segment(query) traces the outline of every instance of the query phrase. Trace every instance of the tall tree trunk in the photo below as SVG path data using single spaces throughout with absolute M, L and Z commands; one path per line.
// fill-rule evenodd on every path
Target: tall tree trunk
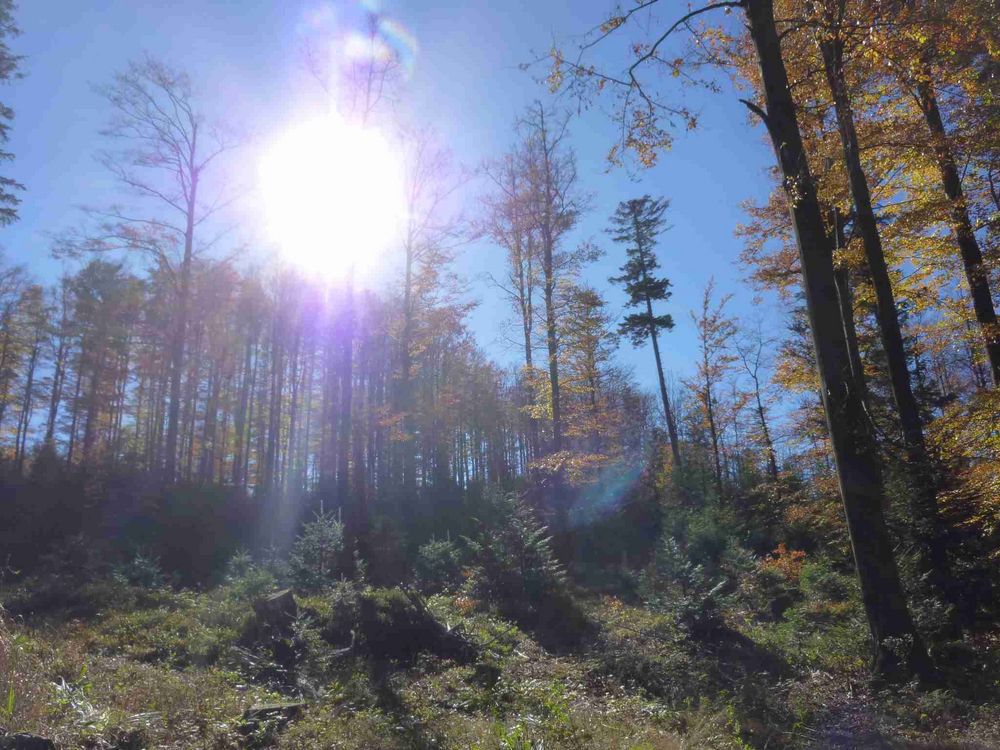
M 12 357 L 14 330 L 12 309 L 10 305 L 0 320 L 0 328 L 3 332 L 3 342 L 0 348 L 0 427 L 4 421 L 8 404 L 11 378 L 8 371 L 14 369 L 9 361 Z
M 82 448 L 82 461 L 85 466 L 89 466 L 92 456 L 98 428 L 98 423 L 100 416 L 100 406 L 99 402 L 102 368 L 99 357 L 95 357 L 95 363 L 92 368 L 85 418 Z
M 917 90 L 926 123 L 931 134 L 932 146 L 942 180 L 943 189 L 950 203 L 950 219 L 962 260 L 973 303 L 974 312 L 987 355 L 994 387 L 1000 387 L 1000 328 L 989 284 L 989 274 L 970 218 L 959 172 L 943 121 L 933 84 L 933 80 L 929 65 L 926 65 L 918 82 Z
M 253 342 L 248 334 L 245 350 L 243 370 L 240 385 L 239 403 L 236 414 L 234 424 L 235 440 L 232 470 L 232 481 L 235 486 L 241 487 L 244 481 L 243 464 L 243 459 L 246 443 L 246 425 L 250 391 L 252 387 L 251 378 L 253 347 Z
M 914 627 L 902 589 L 883 512 L 882 470 L 873 446 L 858 384 L 851 371 L 850 357 L 842 323 L 835 285 L 832 248 L 824 230 L 821 212 L 802 141 L 782 54 L 771 0 L 746 0 L 744 8 L 760 67 L 766 112 L 750 104 L 762 118 L 773 144 L 785 187 L 796 237 L 826 416 L 866 614 L 872 636 L 873 668 L 884 677 L 903 677 L 915 671 L 928 676 L 932 669 L 924 646 Z
M 298 479 L 298 468 L 302 459 L 299 450 L 299 412 L 300 388 L 303 381 L 304 364 L 300 364 L 302 321 L 300 317 L 296 322 L 294 340 L 290 357 L 290 370 L 289 375 L 290 383 L 288 429 L 286 446 L 282 453 L 282 476 L 283 498 L 297 497 L 299 487 L 292 484 Z
M 190 298 L 194 240 L 195 212 L 198 183 L 198 174 L 193 170 L 190 175 L 190 185 L 186 209 L 183 257 L 180 270 L 180 286 L 178 300 L 177 318 L 171 344 L 170 361 L 170 388 L 164 471 L 165 482 L 172 482 L 176 479 L 177 467 L 181 397 L 181 380 L 184 362 L 188 312 Z M 195 128 L 191 145 L 192 163 L 196 147 L 197 130 Z
M 415 239 L 411 238 L 407 243 L 404 286 L 404 323 L 400 345 L 401 369 L 400 396 L 400 408 L 403 414 L 403 427 L 404 437 L 401 443 L 403 453 L 402 468 L 402 478 L 404 501 L 410 503 L 415 502 L 416 484 L 416 434 L 415 403 L 412 379 L 412 345 L 414 320 L 413 299 L 413 258 Z
M 53 371 L 44 443 L 53 444 L 55 428 L 62 396 L 62 390 L 64 386 L 66 358 L 68 353 L 67 338 L 64 332 L 60 330 L 59 337 L 59 343 L 53 364 Z
M 712 382 L 708 375 L 709 370 L 708 349 L 704 353 L 704 363 L 706 374 L 704 389 L 704 397 L 706 413 L 708 421 L 710 437 L 712 447 L 714 468 L 714 475 L 719 501 L 723 501 L 724 488 L 719 443 L 719 438 L 715 416 Z
M 83 354 L 81 345 L 80 361 L 77 368 L 77 374 L 72 405 L 67 452 L 67 464 L 71 464 L 73 460 L 76 437 L 78 430 L 78 425 L 80 402 L 80 395 L 82 388 Z
M 656 365 L 661 398 L 668 430 L 668 434 L 673 460 L 676 467 L 681 467 L 681 457 L 679 449 L 679 439 L 675 421 L 668 394 L 658 342 L 658 336 L 655 328 L 651 324 L 649 333 L 653 348 Z M 650 321 L 654 319 L 651 299 L 646 298 L 647 311 Z
M 876 298 L 875 311 L 882 345 L 886 356 L 891 388 L 899 417 L 904 444 L 910 489 L 909 497 L 921 550 L 922 569 L 941 594 L 949 590 L 950 569 L 936 501 L 936 481 L 925 441 L 918 405 L 913 393 L 906 353 L 889 272 L 882 245 L 867 179 L 862 165 L 852 106 L 845 76 L 842 37 L 837 33 L 820 41 L 826 77 L 832 95 L 855 214 L 855 223 L 860 232 Z M 841 16 L 844 0 L 840 0 Z
M 276 470 L 278 445 L 280 441 L 281 415 L 284 373 L 284 348 L 281 342 L 280 311 L 276 310 L 272 327 L 270 353 L 271 358 L 266 445 L 262 476 L 262 489 L 271 513 L 275 512 L 277 507 L 276 491 L 278 486 Z M 274 523 L 275 517 L 271 515 L 270 520 Z M 279 296 L 279 305 L 283 302 Z
M 766 417 L 766 413 L 763 402 L 758 378 L 754 375 L 754 389 L 757 415 L 760 423 L 768 459 L 768 469 L 770 478 L 773 482 L 777 482 L 779 475 L 776 457 L 776 453 Z
M 129 376 L 129 367 L 131 344 L 131 336 L 126 336 L 123 348 L 119 358 L 119 369 L 115 394 L 113 431 L 111 444 L 112 448 L 112 460 L 116 466 L 120 457 L 124 454 L 121 443 L 122 430 L 127 404 L 127 399 Z M 138 425 L 138 413 L 134 422 Z
M 242 455 L 241 476 L 243 488 L 247 487 L 250 480 L 249 473 L 250 457 L 252 450 L 252 439 L 254 435 L 254 409 L 259 407 L 260 399 L 257 393 L 257 376 L 261 360 L 260 347 L 255 335 L 253 347 L 253 356 L 248 393 L 248 403 L 246 419 L 246 433 Z
M 311 486 L 309 475 L 309 460 L 312 418 L 312 405 L 314 386 L 314 378 L 315 360 L 317 353 L 315 346 L 310 344 L 309 351 L 308 366 L 305 376 L 305 396 L 304 415 L 305 423 L 302 431 L 301 448 L 302 464 L 298 484 L 299 489 L 309 492 Z M 314 470 L 319 460 L 319 456 L 313 463 Z M 318 450 L 322 453 L 322 444 Z
M 529 241 L 526 258 L 518 238 L 516 254 L 518 289 L 518 302 L 521 316 L 524 345 L 525 371 L 530 378 L 534 376 L 533 353 L 533 327 L 534 321 L 533 296 L 531 275 L 533 271 L 531 267 L 533 250 Z M 528 428 L 529 446 L 531 455 L 529 460 L 540 456 L 540 443 L 539 424 L 532 407 L 528 418 Z M 527 390 L 528 406 L 534 407 L 535 401 L 534 387 L 529 382 Z M 525 263 L 529 265 L 525 274 Z
M 338 374 L 340 382 L 340 407 L 337 442 L 337 498 L 342 507 L 349 501 L 351 479 L 349 466 L 352 422 L 353 377 L 354 300 L 353 296 L 353 270 L 346 284 L 338 334 L 340 359 L 338 365 Z
M 554 262 L 555 246 L 555 235 L 553 223 L 556 219 L 553 205 L 555 200 L 550 152 L 551 145 L 547 128 L 544 108 L 539 106 L 538 134 L 541 140 L 541 147 L 543 178 L 542 215 L 540 224 L 543 256 L 544 296 L 546 319 L 546 337 L 550 386 L 553 436 L 552 441 L 552 452 L 562 451 L 562 428 L 561 397 L 558 366 L 558 334 L 555 301 L 556 280 Z
M 547 345 L 552 417 L 552 452 L 562 451 L 562 421 L 558 364 L 558 344 L 554 294 L 555 290 L 555 282 L 551 247 L 547 246 L 545 250 L 545 258 L 543 263 L 545 276 L 544 292 L 546 311 L 546 339 Z
M 18 473 L 22 472 L 28 429 L 30 425 L 35 370 L 42 341 L 36 336 L 28 362 L 24 397 L 22 402 L 21 415 L 16 436 L 15 457 Z
M 223 378 L 222 373 L 228 354 L 224 350 L 213 364 L 210 372 L 209 383 L 209 395 L 206 403 L 203 423 L 201 452 L 199 459 L 199 479 L 203 482 L 210 482 L 214 475 L 215 461 L 218 450 L 217 445 L 217 431 L 219 404 Z
M 189 482 L 192 478 L 195 443 L 195 428 L 197 420 L 202 356 L 202 346 L 205 330 L 204 324 L 199 324 L 195 330 L 197 331 L 192 349 L 193 353 L 188 369 L 181 423 L 184 429 L 185 437 L 180 441 L 184 459 L 183 478 Z

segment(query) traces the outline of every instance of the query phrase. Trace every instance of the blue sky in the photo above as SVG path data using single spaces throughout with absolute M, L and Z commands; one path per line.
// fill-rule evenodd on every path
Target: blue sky
M 107 203 L 113 187 L 93 158 L 108 111 L 91 86 L 106 82 L 131 59 L 147 51 L 189 72 L 211 115 L 231 121 L 252 138 L 230 167 L 237 175 L 257 158 L 252 144 L 269 137 L 314 103 L 317 92 L 303 66 L 303 34 L 308 19 L 325 8 L 346 19 L 355 0 L 214 0 L 175 0 L 169 3 L 119 0 L 23 0 L 16 16 L 23 33 L 12 45 L 25 58 L 23 78 L 1 93 L 17 114 L 9 146 L 17 158 L 5 171 L 26 185 L 20 221 L 0 231 L 0 242 L 9 260 L 26 264 L 41 280 L 53 278 L 61 264 L 49 258 L 49 236 L 80 221 L 79 205 Z M 580 222 L 574 240 L 594 239 L 609 252 L 583 276 L 605 292 L 614 313 L 622 312 L 623 296 L 606 283 L 622 261 L 622 250 L 608 242 L 603 230 L 618 201 L 646 193 L 671 199 L 670 231 L 663 237 L 659 253 L 663 270 L 674 282 L 674 295 L 667 308 L 678 324 L 665 343 L 666 364 L 681 377 L 691 374 L 696 343 L 687 312 L 697 306 L 704 285 L 713 275 L 721 292 L 733 292 L 732 312 L 778 324 L 771 303 L 755 304 L 736 261 L 742 245 L 732 232 L 743 217 L 740 201 L 764 198 L 770 186 L 765 172 L 773 156 L 732 92 L 687 94 L 686 103 L 700 113 L 700 128 L 680 135 L 657 167 L 632 177 L 621 170 L 608 172 L 605 157 L 613 135 L 612 125 L 598 108 L 579 116 L 570 127 L 582 186 L 593 195 L 593 211 Z M 549 100 L 546 90 L 517 66 L 556 41 L 569 42 L 606 16 L 613 5 L 605 0 L 527 2 L 475 0 L 441 2 L 386 0 L 381 9 L 408 29 L 418 43 L 413 70 L 403 95 L 411 116 L 435 128 L 461 162 L 471 167 L 500 154 L 510 142 L 514 119 L 533 99 Z M 498 321 L 510 316 L 502 297 L 482 277 L 502 269 L 502 252 L 482 242 L 462 250 L 456 269 L 470 281 L 470 294 L 481 303 L 469 321 L 481 345 L 499 362 L 513 361 L 518 354 L 500 340 Z M 656 387 L 651 353 L 624 345 L 618 355 L 645 387 Z M 662 13 L 685 10 L 686 3 L 664 0 Z M 469 212 L 475 208 L 474 190 L 469 187 Z

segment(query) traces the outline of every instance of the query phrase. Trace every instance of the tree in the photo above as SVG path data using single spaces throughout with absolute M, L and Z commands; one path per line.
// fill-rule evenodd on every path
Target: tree
M 538 237 L 542 274 L 545 338 L 547 352 L 552 430 L 551 453 L 559 453 L 563 448 L 563 421 L 559 375 L 557 288 L 562 278 L 572 275 L 585 257 L 585 253 L 568 251 L 563 246 L 566 235 L 574 228 L 587 201 L 579 192 L 575 156 L 565 143 L 568 132 L 568 117 L 558 117 L 536 101 L 528 110 L 520 124 L 528 154 L 528 178 L 530 182 L 528 202 L 529 215 Z
M 539 246 L 537 228 L 529 219 L 530 181 L 528 177 L 528 151 L 522 142 L 487 167 L 485 171 L 494 188 L 483 200 L 484 215 L 479 222 L 479 231 L 506 251 L 507 270 L 504 278 L 491 281 L 507 295 L 515 309 L 519 322 L 524 361 L 524 376 L 529 380 L 535 380 L 534 347 L 535 302 L 539 284 L 540 271 Z M 541 454 L 539 426 L 532 389 L 527 390 L 528 431 L 530 458 L 537 459 Z
M 13 0 L 0 0 L 0 83 L 8 83 L 21 77 L 19 70 L 22 57 L 14 54 L 8 46 L 8 40 L 18 35 L 20 31 L 15 22 L 13 16 L 16 6 Z M 21 203 L 17 193 L 25 187 L 10 177 L 0 176 L 0 225 L 10 224 L 18 218 L 17 206 Z M 0 102 L 0 143 L 6 143 L 9 139 L 11 123 L 14 116 L 13 110 Z M 0 149 L 0 161 L 9 161 L 13 159 L 13 154 Z
M 21 266 L 0 266 L 0 428 L 3 427 L 11 401 L 15 383 L 19 376 L 19 365 L 23 353 L 21 345 L 19 319 L 23 304 L 25 291 L 29 286 L 27 274 Z
M 449 153 L 435 142 L 434 136 L 428 132 L 414 132 L 406 140 L 405 183 L 407 206 L 403 240 L 404 262 L 402 317 L 398 354 L 398 383 L 394 399 L 395 411 L 402 415 L 403 472 L 402 485 L 412 502 L 416 486 L 416 395 L 414 391 L 414 368 L 420 352 L 426 348 L 426 338 L 434 333 L 427 327 L 435 307 L 453 304 L 454 282 L 446 274 L 460 236 L 460 219 L 449 212 L 449 201 L 465 180 L 455 173 Z
M 658 123 L 661 115 L 673 111 L 658 93 L 641 84 L 636 72 L 646 64 L 664 59 L 657 54 L 672 33 L 703 13 L 721 9 L 737 9 L 743 12 L 748 40 L 759 67 L 756 85 L 760 100 L 743 102 L 763 122 L 774 149 L 797 246 L 804 293 L 814 345 L 824 407 L 864 603 L 872 637 L 874 670 L 881 675 L 899 677 L 916 671 L 927 676 L 931 670 L 928 655 L 914 627 L 902 589 L 883 512 L 882 465 L 874 450 L 858 380 L 854 377 L 836 290 L 832 244 L 825 230 L 822 213 L 801 132 L 798 113 L 783 56 L 781 31 L 775 18 L 773 0 L 738 0 L 712 3 L 684 14 L 646 45 L 633 45 L 634 56 L 624 75 L 604 74 L 581 62 L 570 63 L 562 53 L 555 56 L 554 83 L 559 86 L 569 68 L 572 82 L 584 93 L 609 86 L 622 92 L 625 105 L 621 117 L 625 143 L 632 144 L 640 159 L 665 145 Z M 610 17 L 581 49 L 582 54 L 626 24 L 636 13 L 647 12 L 658 0 L 654 0 Z M 902 655 L 893 647 L 898 642 L 909 644 Z M 631 109 L 634 101 L 640 101 L 640 110 Z M 683 60 L 666 65 L 678 69 Z
M 563 386 L 566 404 L 566 436 L 577 442 L 586 459 L 576 458 L 577 463 L 591 470 L 607 463 L 621 451 L 615 440 L 620 431 L 617 424 L 617 412 L 609 407 L 609 381 L 612 375 L 610 361 L 618 342 L 611 329 L 612 320 L 603 297 L 593 288 L 582 285 L 569 285 L 562 291 L 565 299 L 561 306 L 565 311 L 560 324 L 560 342 L 563 353 L 564 373 Z
M 140 298 L 139 280 L 124 273 L 121 265 L 94 259 L 71 280 L 74 307 L 73 314 L 80 343 L 76 365 L 77 389 L 74 406 L 74 414 L 82 414 L 83 426 L 80 461 L 85 466 L 91 466 L 100 457 L 114 456 L 113 418 L 121 358 L 127 354 L 129 337 L 137 315 Z M 108 449 L 98 454 L 99 447 Z
M 41 286 L 32 285 L 25 291 L 23 303 L 24 344 L 27 352 L 27 361 L 25 368 L 23 392 L 15 441 L 15 456 L 18 472 L 23 471 L 29 429 L 31 425 L 31 417 L 38 388 L 36 374 L 44 354 L 43 350 L 47 343 L 49 331 L 45 321 L 52 311 L 45 303 L 45 291 Z
M 53 370 L 51 378 L 48 411 L 44 441 L 45 445 L 52 446 L 55 435 L 56 424 L 62 399 L 72 338 L 71 321 L 72 290 L 69 279 L 65 277 L 60 280 L 57 290 L 54 292 L 55 302 L 50 308 L 58 311 L 58 320 L 52 324 L 52 335 L 57 342 L 53 360 Z
M 765 366 L 765 349 L 771 349 L 775 341 L 764 338 L 760 326 L 747 332 L 736 340 L 734 347 L 745 372 L 750 379 L 753 391 L 754 409 L 760 428 L 760 438 L 767 455 L 769 476 L 774 483 L 779 477 L 776 452 L 768 420 L 766 386 L 762 370 Z
M 689 386 L 694 393 L 709 431 L 714 465 L 714 476 L 719 499 L 724 497 L 724 487 L 720 445 L 721 426 L 718 411 L 718 389 L 736 359 L 730 350 L 737 328 L 724 310 L 732 295 L 725 295 L 717 302 L 713 301 L 715 279 L 711 279 L 704 289 L 701 308 L 697 315 L 693 310 L 690 315 L 696 330 L 700 352 L 700 359 L 697 366 L 697 377 L 689 382 Z
M 98 228 L 90 233 L 66 235 L 55 248 L 58 255 L 123 250 L 145 253 L 169 278 L 176 298 L 175 314 L 171 324 L 169 402 L 163 472 L 166 481 L 173 481 L 177 474 L 183 375 L 195 260 L 214 245 L 220 237 L 202 239 L 208 224 L 228 203 L 219 194 L 210 200 L 203 199 L 208 172 L 233 144 L 222 130 L 208 125 L 197 105 L 189 77 L 148 55 L 116 76 L 113 83 L 99 90 L 112 108 L 112 119 L 103 134 L 120 148 L 99 154 L 102 163 L 139 205 L 132 207 L 116 206 L 88 211 L 99 220 Z
M 641 198 L 620 202 L 611 219 L 612 227 L 609 231 L 614 241 L 626 245 L 627 262 L 621 267 L 622 275 L 609 280 L 613 283 L 623 284 L 628 298 L 627 306 L 644 308 L 643 312 L 628 314 L 618 327 L 621 334 L 628 337 L 634 346 L 641 346 L 648 340 L 652 343 L 662 402 L 674 463 L 680 467 L 681 458 L 676 424 L 667 391 L 659 345 L 659 332 L 672 330 L 674 323 L 670 314 L 654 315 L 653 302 L 667 302 L 671 295 L 669 278 L 654 275 L 659 266 L 654 249 L 657 237 L 665 230 L 664 214 L 669 205 L 667 199 L 653 199 L 647 195 Z
M 938 517 L 935 477 L 926 446 L 920 413 L 911 383 L 908 361 L 891 281 L 867 179 L 862 162 L 850 93 L 844 67 L 846 0 L 832 0 L 824 10 L 821 27 L 817 34 L 826 78 L 830 91 L 854 208 L 854 221 L 862 239 L 871 283 L 875 293 L 875 313 L 886 359 L 891 388 L 901 426 L 911 488 L 912 506 L 921 544 L 923 569 L 936 583 L 939 591 L 947 591 L 950 568 Z M 845 315 L 852 316 L 854 311 L 849 307 Z

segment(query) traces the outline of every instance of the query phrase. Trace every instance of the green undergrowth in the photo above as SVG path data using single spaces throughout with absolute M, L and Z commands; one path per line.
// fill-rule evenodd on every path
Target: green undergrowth
M 140 594 L 119 580 L 120 591 L 87 616 L 3 616 L 0 622 L 0 728 L 43 734 L 67 748 L 469 748 L 507 750 L 598 748 L 645 750 L 684 748 L 810 747 L 861 699 L 885 736 L 913 739 L 997 736 L 995 703 L 948 688 L 925 692 L 908 687 L 882 694 L 867 688 L 864 673 L 865 629 L 855 595 L 848 589 L 838 601 L 807 590 L 777 619 L 756 617 L 748 604 L 755 592 L 733 592 L 723 599 L 710 636 L 693 630 L 689 602 L 642 605 L 609 595 L 577 597 L 573 614 L 592 624 L 588 640 L 572 648 L 548 649 L 536 633 L 461 589 L 422 596 L 410 591 L 342 582 L 323 591 L 298 596 L 298 614 L 278 650 L 273 643 L 247 642 L 254 600 L 267 586 L 240 579 L 201 593 L 163 587 Z M 305 708 L 287 725 L 246 730 L 241 717 L 250 706 L 281 701 L 304 702 Z M 952 644 L 951 659 L 976 659 L 979 687 L 1000 691 L 988 671 L 1000 644 L 986 637 L 973 645 Z

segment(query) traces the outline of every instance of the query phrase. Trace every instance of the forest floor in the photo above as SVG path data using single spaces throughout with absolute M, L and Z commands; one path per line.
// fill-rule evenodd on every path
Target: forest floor
M 276 748 L 323 749 L 468 748 L 510 750 L 590 748 L 668 750 L 679 748 L 1000 748 L 1000 635 L 993 634 L 955 645 L 945 663 L 954 676 L 950 686 L 928 691 L 909 686 L 876 690 L 867 681 L 864 668 L 865 632 L 856 610 L 840 608 L 822 614 L 792 611 L 779 622 L 755 622 L 730 612 L 725 627 L 708 640 L 692 638 L 673 617 L 605 595 L 586 595 L 583 606 L 597 628 L 587 643 L 564 653 L 545 649 L 533 635 L 455 595 L 430 596 L 426 604 L 438 622 L 477 646 L 475 658 L 456 661 L 425 652 L 391 660 L 336 636 L 337 597 L 302 597 L 290 644 L 292 669 L 275 666 L 275 652 L 247 640 L 256 593 L 235 584 L 202 592 L 140 589 L 111 584 L 78 593 L 76 607 L 34 615 L 25 602 L 42 603 L 40 591 L 26 599 L 7 596 L 9 613 L 0 617 L 0 733 L 28 732 L 51 739 L 58 748 Z M 245 718 L 252 707 L 289 702 L 254 724 Z M 411 623 L 397 638 L 420 640 Z M 400 592 L 380 590 L 389 603 Z

